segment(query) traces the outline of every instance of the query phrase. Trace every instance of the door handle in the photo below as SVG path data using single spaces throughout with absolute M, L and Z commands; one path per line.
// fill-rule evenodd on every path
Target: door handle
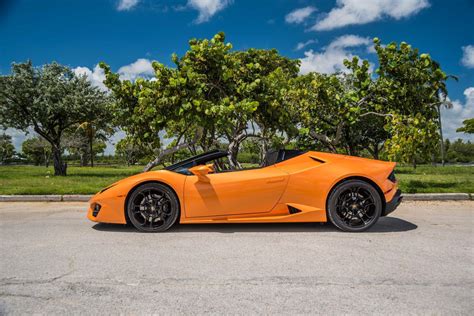
M 275 183 L 282 182 L 286 179 L 284 178 L 278 178 L 276 179 L 268 180 L 267 183 Z

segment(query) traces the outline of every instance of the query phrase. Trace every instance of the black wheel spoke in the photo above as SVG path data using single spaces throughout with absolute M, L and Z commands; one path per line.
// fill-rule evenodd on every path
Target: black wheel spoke
M 165 190 L 158 188 L 151 188 L 139 191 L 133 198 L 129 207 L 131 212 L 130 216 L 136 221 L 139 226 L 148 231 L 158 230 L 162 227 L 168 225 L 171 220 L 174 220 L 172 215 L 173 213 L 173 206 L 171 197 Z
M 354 185 L 341 192 L 336 201 L 336 214 L 340 219 L 344 223 L 352 228 L 361 228 L 370 224 L 375 217 L 376 211 L 376 207 L 374 199 L 370 191 L 363 187 L 358 185 Z

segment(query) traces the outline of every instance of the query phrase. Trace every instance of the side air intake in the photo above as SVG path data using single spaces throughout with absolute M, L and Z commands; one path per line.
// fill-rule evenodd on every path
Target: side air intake
M 289 212 L 290 214 L 294 214 L 302 212 L 301 210 L 289 205 L 288 206 Z
M 325 163 L 325 161 L 316 157 L 312 156 L 309 157 L 315 161 L 319 162 L 320 163 Z

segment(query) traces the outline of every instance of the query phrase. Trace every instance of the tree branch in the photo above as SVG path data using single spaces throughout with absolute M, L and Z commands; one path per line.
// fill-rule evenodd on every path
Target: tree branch
M 150 170 L 158 165 L 162 162 L 163 158 L 180 150 L 188 148 L 194 145 L 199 139 L 202 133 L 202 128 L 199 128 L 197 132 L 194 136 L 192 141 L 176 145 L 176 146 L 162 150 L 153 161 L 149 162 L 145 167 L 143 171 L 144 172 L 150 171 Z

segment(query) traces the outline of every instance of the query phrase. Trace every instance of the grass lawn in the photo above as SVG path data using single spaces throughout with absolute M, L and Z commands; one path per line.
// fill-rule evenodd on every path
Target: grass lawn
M 91 194 L 95 193 L 106 186 L 121 179 L 140 172 L 144 168 L 141 166 L 125 167 L 68 167 L 68 176 L 64 177 L 53 177 L 54 171 L 52 167 L 48 168 L 39 166 L 0 166 L 0 194 Z
M 131 175 L 141 172 L 142 166 L 127 167 L 123 166 L 93 167 L 68 167 L 68 177 L 54 177 L 52 168 L 32 166 L 0 166 L 0 194 L 93 194 L 111 183 Z M 474 167 L 462 166 L 448 166 L 442 167 L 420 166 L 415 170 L 411 167 L 402 167 L 397 167 L 396 173 L 402 190 L 407 193 L 438 193 L 455 192 L 474 193 Z
M 442 167 L 442 166 L 423 165 L 416 168 L 400 166 L 396 168 L 396 176 L 399 180 L 402 191 L 406 193 L 474 193 L 474 166 L 459 166 L 451 165 Z

